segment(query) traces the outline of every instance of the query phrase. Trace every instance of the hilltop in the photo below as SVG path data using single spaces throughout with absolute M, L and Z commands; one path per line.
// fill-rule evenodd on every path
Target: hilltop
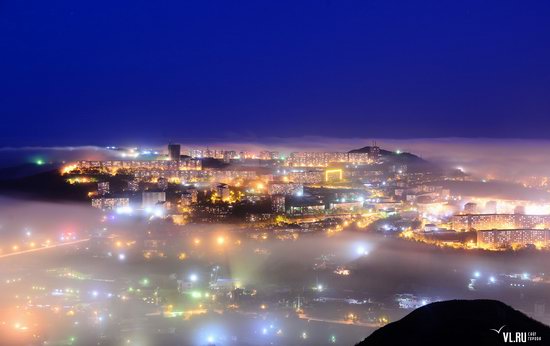
M 535 333 L 537 337 L 541 337 L 541 341 L 527 341 L 526 345 L 547 345 L 550 341 L 550 328 L 501 302 L 493 300 L 453 300 L 428 304 L 415 310 L 400 320 L 389 324 L 377 330 L 356 346 L 402 346 L 451 345 L 504 345 L 504 334 L 511 332 L 512 337 L 516 338 L 516 332 Z M 499 333 L 491 329 L 498 329 L 503 328 Z
M 414 154 L 407 152 L 395 151 L 391 151 L 380 148 L 379 151 L 381 160 L 383 164 L 388 165 L 407 165 L 409 171 L 414 172 L 424 172 L 428 171 L 433 172 L 440 172 L 441 168 L 437 165 Z M 347 153 L 372 153 L 373 147 L 371 146 L 367 146 L 357 149 L 351 150 Z

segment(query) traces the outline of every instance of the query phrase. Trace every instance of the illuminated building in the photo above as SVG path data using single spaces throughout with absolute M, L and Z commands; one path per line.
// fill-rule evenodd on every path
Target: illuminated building
M 324 172 L 321 170 L 301 170 L 299 171 L 293 171 L 289 172 L 287 176 L 289 181 L 296 183 L 303 184 L 321 184 L 324 180 Z
M 221 183 L 223 184 L 218 184 L 216 187 L 216 193 L 218 196 L 222 201 L 226 201 L 229 200 L 230 196 L 230 190 L 228 185 Z
M 271 195 L 296 195 L 298 196 L 303 194 L 303 186 L 302 184 L 292 183 L 270 183 L 268 186 L 268 194 Z
M 168 188 L 168 179 L 165 177 L 159 177 L 157 182 L 158 188 L 164 191 L 165 190 Z
M 399 174 L 404 174 L 407 172 L 408 166 L 404 164 L 397 164 L 390 166 L 389 172 Z
M 193 158 L 212 158 L 224 160 L 226 162 L 236 159 L 240 158 L 236 151 L 230 150 L 213 150 L 208 148 L 206 149 L 191 149 L 188 151 L 189 155 Z
M 255 159 L 256 157 L 255 153 L 247 151 L 241 151 L 239 154 L 240 158 L 243 159 Z
M 550 245 L 550 230 L 546 229 L 515 229 L 513 230 L 485 230 L 477 231 L 477 242 L 479 247 L 490 247 L 495 248 L 513 246 L 523 246 L 531 244 L 538 246 L 545 247 Z
M 331 163 L 337 163 L 348 162 L 349 158 L 348 153 L 330 152 L 292 152 L 287 161 L 288 165 L 296 167 L 327 167 Z
M 343 173 L 342 169 L 332 169 L 330 170 L 326 170 L 325 173 L 325 181 L 328 182 L 339 182 L 343 180 Z
M 262 160 L 278 160 L 279 158 L 279 152 L 271 151 L 262 151 L 261 153 L 260 151 L 259 159 Z
M 139 185 L 139 180 L 137 179 L 132 179 L 127 182 L 128 186 L 127 185 L 127 190 L 135 192 L 139 191 L 140 186 Z
M 469 202 L 471 203 L 466 203 L 464 206 L 464 214 L 476 214 L 477 210 L 477 204 L 475 203 Z
M 98 182 L 97 187 L 98 195 L 103 196 L 109 194 L 109 182 Z
M 372 161 L 376 162 L 379 160 L 380 156 L 380 147 L 376 145 L 376 141 L 373 146 L 370 147 L 369 154 L 370 157 L 369 157 Z
M 150 180 L 155 178 L 164 177 L 168 179 L 176 179 L 182 182 L 228 182 L 228 183 L 235 179 L 256 179 L 258 174 L 254 171 L 236 170 L 217 170 L 210 169 L 206 170 L 182 170 L 178 171 L 166 170 L 160 170 L 140 171 L 136 176 L 143 180 Z
M 347 179 L 354 180 L 363 180 L 370 183 L 378 183 L 384 181 L 384 172 L 379 170 L 375 170 L 365 169 L 366 166 L 359 166 L 357 167 L 351 167 L 346 169 L 345 173 Z
M 190 149 L 189 152 L 189 156 L 191 156 L 193 158 L 201 158 L 205 157 L 204 153 L 202 149 Z
M 104 211 L 113 210 L 120 208 L 129 207 L 129 198 L 123 197 L 101 197 L 99 198 L 93 198 L 91 202 L 93 208 L 94 207 L 100 209 Z
M 286 197 L 283 195 L 273 195 L 271 196 L 272 208 L 273 212 L 278 213 L 285 213 L 286 209 Z
M 358 201 L 344 202 L 340 202 L 336 201 L 338 202 L 331 202 L 329 205 L 329 209 L 333 210 L 337 210 L 354 211 L 361 209 L 363 206 L 363 202 Z
M 116 160 L 94 161 L 78 161 L 76 168 L 85 172 L 89 170 L 93 170 L 101 172 L 111 173 L 115 173 L 120 169 L 125 169 L 135 174 L 141 171 L 167 171 L 190 170 L 202 170 L 201 160 L 192 159 L 188 159 L 176 161 L 168 160 Z
M 457 231 L 480 230 L 484 230 L 499 229 L 503 230 L 526 229 L 545 229 L 550 228 L 550 215 L 535 215 L 513 214 L 469 214 L 467 215 L 454 215 L 451 219 L 452 228 Z
M 166 194 L 164 191 L 160 192 L 143 191 L 145 192 L 142 192 L 142 206 L 144 209 L 149 208 L 155 207 L 157 204 L 166 202 Z
M 370 154 L 366 153 L 349 153 L 348 156 L 348 162 L 352 164 L 365 164 L 372 163 L 371 159 Z
M 290 204 L 288 208 L 288 213 L 292 215 L 298 215 L 319 214 L 325 212 L 325 205 L 317 201 L 297 201 L 295 200 L 288 204 Z
M 285 163 L 289 166 L 296 167 L 326 167 L 333 163 L 350 163 L 354 165 L 362 165 L 375 163 L 378 159 L 379 155 L 379 147 L 378 149 L 377 154 L 367 153 L 357 153 L 335 152 L 292 152 Z M 376 156 L 376 160 L 372 158 Z
M 181 202 L 182 206 L 189 206 L 198 202 L 198 191 L 195 189 L 191 189 L 181 194 Z
M 497 202 L 495 201 L 487 201 L 485 205 L 485 213 L 492 214 L 496 214 L 497 212 Z
M 426 224 L 424 227 L 424 232 L 428 232 L 427 233 L 431 232 L 435 232 L 439 230 L 438 226 L 434 224 Z
M 169 144 L 168 147 L 169 160 L 175 160 L 179 161 L 181 156 L 181 146 L 178 144 Z
M 237 155 L 236 151 L 224 151 L 223 154 L 223 160 L 226 162 L 228 162 L 233 159 L 237 158 L 238 155 Z

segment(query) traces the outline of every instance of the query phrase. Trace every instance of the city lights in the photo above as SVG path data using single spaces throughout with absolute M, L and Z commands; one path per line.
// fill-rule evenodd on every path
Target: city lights
M 195 157 L 171 160 L 168 156 L 155 157 L 152 150 L 127 150 L 125 161 L 78 161 L 57 172 L 70 189 L 85 185 L 90 204 L 74 215 L 86 215 L 81 222 L 63 209 L 53 220 L 63 228 L 49 226 L 33 214 L 15 227 L 9 224 L 2 229 L 15 229 L 1 250 L 0 259 L 21 258 L 19 269 L 28 267 L 25 254 L 44 251 L 45 269 L 35 268 L 33 276 L 7 275 L 4 284 L 14 298 L 13 305 L 25 310 L 45 309 L 63 327 L 72 332 L 61 339 L 66 344 L 82 343 L 84 326 L 92 325 L 90 334 L 101 338 L 101 332 L 133 318 L 147 322 L 139 325 L 140 334 L 154 339 L 161 329 L 170 337 L 172 328 L 184 329 L 182 343 L 202 345 L 224 345 L 249 340 L 251 344 L 278 343 L 282 345 L 303 343 L 354 344 L 361 340 L 353 336 L 382 326 L 414 310 L 443 299 L 430 293 L 445 294 L 449 284 L 457 282 L 456 293 L 474 298 L 485 298 L 505 287 L 520 292 L 544 292 L 548 281 L 536 263 L 517 263 L 532 272 L 502 273 L 480 255 L 472 272 L 453 262 L 471 249 L 498 251 L 544 251 L 550 204 L 468 198 L 455 195 L 428 175 L 413 173 L 405 165 L 395 162 L 385 167 L 377 154 L 336 152 L 297 152 L 274 161 L 275 153 L 241 153 L 231 157 L 229 167 L 204 170 L 201 163 L 194 163 Z M 426 284 L 388 286 L 378 291 L 385 281 L 399 284 L 399 275 L 425 280 Z M 251 168 L 246 161 L 235 161 L 237 157 L 260 157 L 261 169 Z M 228 153 L 204 150 L 200 156 L 224 158 Z M 22 318 L 18 321 L 21 334 L 34 326 Z M 312 321 L 328 325 L 313 334 Z M 419 252 L 430 254 L 430 261 L 419 261 Z M 450 278 L 444 285 L 437 279 L 426 278 L 425 271 L 435 278 Z M 137 344 L 140 340 L 122 336 L 126 344 Z M 0 209 L 0 228 L 8 220 Z M 369 272 L 376 273 L 375 288 L 369 276 Z M 448 254 L 446 247 L 465 251 Z M 346 333 L 344 326 L 359 332 Z M 415 286 L 414 292 L 402 291 Z M 140 160 L 131 156 L 140 153 Z
M 360 245 L 358 247 L 357 245 L 356 251 L 357 255 L 364 256 L 368 255 L 368 251 L 367 250 L 364 246 Z
M 0 192 L 0 345 L 73 346 L 84 345 L 292 346 L 465 345 L 485 344 L 550 345 L 550 1 L 395 2 L 391 1 L 269 1 L 265 2 L 199 1 L 138 2 L 20 1 L 0 2 L 1 53 Z

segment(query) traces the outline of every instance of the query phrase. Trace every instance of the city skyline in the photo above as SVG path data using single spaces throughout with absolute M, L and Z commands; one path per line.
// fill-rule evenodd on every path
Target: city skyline
M 550 132 L 550 3 L 511 0 L 463 1 L 232 1 L 5 1 L 0 4 L 0 344 L 14 346 L 353 346 L 503 345 L 512 342 L 536 346 L 550 343 Z

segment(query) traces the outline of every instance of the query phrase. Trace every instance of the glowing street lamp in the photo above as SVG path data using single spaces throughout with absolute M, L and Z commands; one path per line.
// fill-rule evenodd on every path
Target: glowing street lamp
M 369 255 L 368 254 L 368 252 L 364 246 L 360 245 L 356 248 L 356 253 L 361 256 Z

